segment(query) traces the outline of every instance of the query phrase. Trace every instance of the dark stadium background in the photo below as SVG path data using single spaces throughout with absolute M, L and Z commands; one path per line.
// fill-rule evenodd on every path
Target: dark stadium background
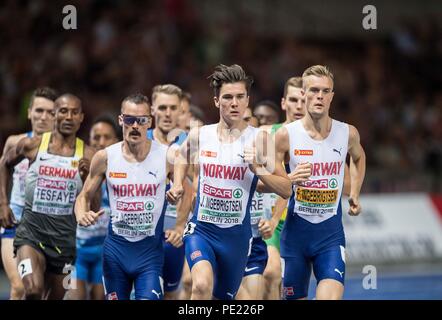
M 80 135 L 86 139 L 89 126 L 94 117 L 102 113 L 118 114 L 121 100 L 130 93 L 141 92 L 148 95 L 155 84 L 168 82 L 176 84 L 192 94 L 192 103 L 201 108 L 208 123 L 219 120 L 207 79 L 216 64 L 240 64 L 256 79 L 251 93 L 251 106 L 262 99 L 270 99 L 279 104 L 286 79 L 301 74 L 304 69 L 313 64 L 324 64 L 330 67 L 335 76 L 335 96 L 331 109 L 332 117 L 355 125 L 359 130 L 367 156 L 367 174 L 362 193 L 370 195 L 420 193 L 436 195 L 442 194 L 442 4 L 440 0 L 369 1 L 365 0 L 324 1 L 252 0 L 167 0 L 163 1 L 83 0 L 71 1 L 8 0 L 0 2 L 0 144 L 2 148 L 8 135 L 22 132 L 30 128 L 25 114 L 30 93 L 37 86 L 50 85 L 62 92 L 72 92 L 82 99 L 86 116 Z M 370 291 L 361 289 L 361 263 L 349 264 L 349 279 L 345 297 L 351 299 L 373 299 L 442 298 L 442 257 L 436 254 L 424 261 L 388 260 L 378 264 L 378 290 Z M 78 14 L 77 30 L 64 30 L 62 9 L 65 4 L 75 5 Z M 365 30 L 362 26 L 364 5 L 374 5 L 377 10 L 377 30 Z M 7 298 L 8 285 L 1 271 L 0 298 Z

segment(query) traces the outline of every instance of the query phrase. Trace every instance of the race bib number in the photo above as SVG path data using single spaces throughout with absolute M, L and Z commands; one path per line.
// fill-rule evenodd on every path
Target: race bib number
M 127 202 L 117 201 L 117 215 L 113 219 L 113 230 L 116 234 L 124 237 L 133 238 L 139 237 L 152 236 L 155 234 L 154 217 L 152 210 L 154 209 L 155 205 L 153 201 L 137 202 Z
M 27 259 L 25 259 L 19 262 L 18 267 L 18 272 L 22 280 L 26 275 L 32 274 L 33 270 L 32 268 L 31 259 L 29 258 Z
M 37 180 L 34 192 L 32 211 L 50 215 L 71 215 L 77 192 L 77 181 L 49 179 L 40 177 Z
M 329 189 L 323 190 L 313 189 L 309 189 L 298 187 L 296 190 L 296 200 L 295 211 L 300 214 L 307 215 L 316 216 L 320 216 L 328 214 L 335 214 L 335 206 L 338 199 L 338 189 Z
M 236 188 L 232 189 L 228 188 L 218 188 L 207 184 L 203 184 L 201 194 L 199 205 L 199 211 L 198 220 L 211 223 L 235 225 L 237 224 L 241 224 L 242 220 L 243 206 L 243 197 L 244 191 L 240 188 Z
M 257 225 L 262 218 L 264 218 L 265 212 L 264 199 L 264 195 L 265 194 L 256 192 L 254 197 L 252 198 L 250 210 L 251 222 L 252 225 Z

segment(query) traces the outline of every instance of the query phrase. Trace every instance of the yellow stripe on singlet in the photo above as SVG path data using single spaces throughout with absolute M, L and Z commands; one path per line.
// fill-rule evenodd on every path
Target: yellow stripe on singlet
M 280 221 L 285 221 L 286 220 L 287 212 L 287 208 L 285 208 L 281 216 Z
M 278 129 L 282 127 L 283 125 L 283 123 L 280 123 L 272 125 L 271 130 L 271 134 L 274 135 Z M 286 219 L 287 213 L 287 208 L 285 208 L 281 216 L 280 221 L 284 221 Z M 283 161 L 282 166 L 285 167 L 285 163 Z
M 47 152 L 48 150 L 51 134 L 51 132 L 45 132 L 44 134 L 43 132 L 42 138 L 38 152 Z
M 84 150 L 84 143 L 82 139 L 76 138 L 76 146 L 75 153 L 74 157 L 79 159 L 83 158 Z
M 48 152 L 49 142 L 50 142 L 51 132 L 45 132 L 47 133 L 43 133 L 42 138 L 38 152 Z M 80 138 L 76 138 L 76 142 L 74 158 L 75 157 L 80 159 L 83 158 L 84 152 L 84 142 Z

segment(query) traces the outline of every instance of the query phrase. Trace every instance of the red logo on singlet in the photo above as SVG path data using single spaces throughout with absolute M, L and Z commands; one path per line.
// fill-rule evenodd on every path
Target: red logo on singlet
M 117 172 L 110 172 L 109 175 L 110 178 L 127 178 L 127 173 Z
M 202 150 L 201 152 L 201 156 L 206 157 L 215 157 L 213 158 L 217 157 L 217 152 L 209 151 Z
M 294 155 L 297 156 L 313 156 L 313 150 L 307 150 L 295 149 L 294 151 Z

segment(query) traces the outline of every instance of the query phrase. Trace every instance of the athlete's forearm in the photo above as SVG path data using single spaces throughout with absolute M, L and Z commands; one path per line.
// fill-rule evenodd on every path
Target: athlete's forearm
M 177 206 L 177 213 L 176 226 L 174 227 L 184 230 L 191 208 L 192 202 L 193 190 L 191 185 L 185 180 L 185 181 L 183 185 L 184 191 L 183 196 L 181 200 Z
M 262 175 L 258 175 L 259 179 L 264 183 L 265 187 L 265 191 L 275 193 L 282 197 L 282 198 L 286 199 L 290 197 L 292 191 L 291 186 L 292 186 L 291 182 L 288 178 L 280 176 L 273 174 L 266 174 Z
M 187 161 L 182 155 L 183 154 L 178 154 L 178 155 L 175 161 L 174 168 L 174 178 L 173 183 L 177 185 L 182 187 L 184 185 L 184 181 L 187 175 L 187 173 L 189 165 Z
M 7 166 L 5 157 L 3 155 L 0 159 L 0 204 L 9 204 L 8 193 L 8 187 L 10 183 L 11 177 L 11 171 L 9 167 Z
M 89 196 L 88 198 L 87 193 L 82 191 L 77 197 L 76 201 L 75 202 L 74 210 L 77 221 L 79 221 L 81 216 L 86 212 L 90 211 L 90 206 L 91 202 Z
M 343 191 L 342 191 L 344 195 L 348 196 L 350 195 L 351 187 L 351 181 L 350 176 L 349 167 L 346 163 L 345 165 L 344 172 L 344 182 Z
M 96 212 L 100 210 L 101 206 L 101 202 L 102 198 L 101 189 L 96 192 L 95 193 L 91 201 L 90 206 L 91 209 Z
M 353 157 L 350 157 L 350 197 L 355 196 L 359 196 L 363 181 L 365 176 L 366 166 L 366 159 L 365 152 L 362 150 L 361 154 L 359 158 L 355 160 Z
M 281 219 L 281 217 L 284 211 L 287 206 L 288 200 L 280 197 L 278 196 L 277 200 L 276 200 L 274 209 L 272 213 L 272 217 L 271 219 L 277 224 Z

